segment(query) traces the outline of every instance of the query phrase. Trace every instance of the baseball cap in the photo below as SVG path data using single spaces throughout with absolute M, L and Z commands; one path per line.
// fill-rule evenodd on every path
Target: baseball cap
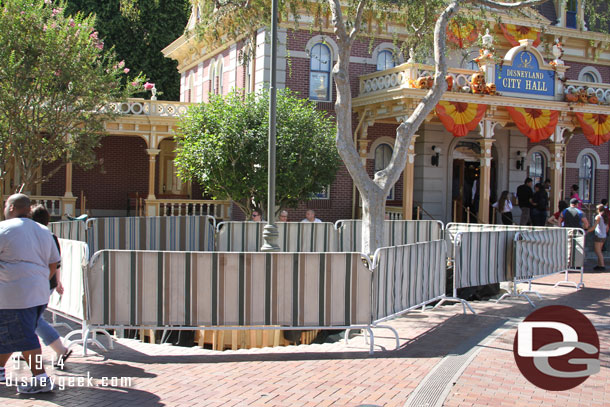
M 573 205 L 578 204 L 579 202 L 579 200 L 575 198 L 573 198 L 570 200 L 570 204 Z

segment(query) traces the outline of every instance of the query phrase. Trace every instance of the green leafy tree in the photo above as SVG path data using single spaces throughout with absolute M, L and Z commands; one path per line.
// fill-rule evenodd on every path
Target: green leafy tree
M 156 85 L 156 89 L 162 93 L 162 98 L 166 100 L 180 100 L 180 78 L 176 62 L 163 56 L 161 50 L 171 43 L 182 34 L 186 25 L 191 11 L 189 0 L 67 0 L 65 15 L 80 13 L 87 14 L 96 14 L 96 28 L 108 47 L 114 47 L 118 58 L 125 61 L 134 71 L 140 71 Z M 146 97 L 147 93 L 143 93 L 136 96 Z
M 233 93 L 225 97 L 213 96 L 210 102 L 192 106 L 186 116 L 181 120 L 176 162 L 181 178 L 197 180 L 208 193 L 219 199 L 231 199 L 249 216 L 255 207 L 267 208 L 267 151 L 269 95 L 267 91 L 256 94 Z M 312 194 L 321 191 L 334 180 L 340 161 L 334 143 L 334 122 L 307 100 L 301 99 L 286 89 L 277 93 L 277 205 L 281 207 L 294 207 L 301 201 L 311 198 Z
M 112 50 L 107 50 L 94 28 L 94 18 L 80 15 L 65 17 L 63 13 L 64 3 L 47 0 L 4 0 L 2 4 L 0 23 L 0 116 L 4 157 L 11 156 L 20 175 L 23 191 L 30 191 L 35 184 L 45 181 L 68 160 L 86 169 L 95 162 L 95 149 L 104 130 L 104 121 L 116 113 L 107 108 L 110 103 L 123 100 L 141 85 L 141 76 L 129 80 L 127 86 L 121 86 L 121 79 L 129 75 L 129 68 L 115 59 Z M 55 167 L 49 173 L 40 174 L 39 169 L 46 163 L 56 163 Z

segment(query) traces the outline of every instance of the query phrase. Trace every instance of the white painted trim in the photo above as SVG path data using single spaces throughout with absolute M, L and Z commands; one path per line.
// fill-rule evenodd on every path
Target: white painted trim
M 596 83 L 602 83 L 602 76 L 601 74 L 595 67 L 591 66 L 585 66 L 579 73 L 578 80 L 580 81 L 590 83 L 584 80 L 584 75 L 588 73 L 593 74 L 596 78 Z
M 376 46 L 372 53 L 372 57 L 367 59 L 371 60 L 373 65 L 377 66 L 377 61 L 379 53 L 383 51 L 390 51 L 396 55 L 396 67 L 404 62 L 404 57 L 400 51 L 393 43 L 389 42 L 382 42 Z M 351 61 L 351 57 L 349 62 L 355 62 Z M 363 59 L 365 58 L 360 58 Z
M 310 53 L 313 46 L 319 43 L 322 43 L 330 47 L 331 55 L 331 61 L 336 62 L 337 60 L 339 51 L 336 43 L 330 36 L 324 35 L 317 35 L 311 38 L 310 38 L 305 47 L 306 58 L 310 59 Z M 292 56 L 292 50 L 291 53 Z
M 367 159 L 371 159 L 374 160 L 375 158 L 375 150 L 379 145 L 383 144 L 387 144 L 394 150 L 395 143 L 395 139 L 394 137 L 386 136 L 382 136 L 377 139 L 371 144 L 369 148 L 369 152 L 367 154 Z
M 574 169 L 580 169 L 580 167 L 578 163 L 566 163 L 565 168 Z M 602 164 L 598 166 L 596 164 L 596 170 L 609 170 L 610 168 L 610 166 L 606 164 Z
M 541 153 L 543 156 L 545 161 L 544 164 L 545 168 L 544 169 L 544 179 L 548 178 L 548 168 L 550 167 L 551 155 L 549 150 L 543 145 L 537 145 L 528 150 L 525 159 L 525 165 L 530 168 L 532 164 L 532 158 L 534 153 Z M 529 177 L 529 173 L 528 174 Z

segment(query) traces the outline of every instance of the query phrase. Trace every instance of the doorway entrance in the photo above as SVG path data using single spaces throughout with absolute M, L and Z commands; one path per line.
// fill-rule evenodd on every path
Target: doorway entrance
M 464 140 L 460 140 L 455 146 L 452 153 L 453 160 L 452 167 L 452 196 L 451 219 L 454 222 L 467 222 L 472 223 L 477 222 L 477 216 L 479 208 L 480 190 L 480 159 L 481 149 L 479 144 L 474 141 Z M 492 150 L 491 179 L 491 192 L 490 203 L 496 202 L 496 167 L 495 150 Z
M 175 157 L 176 143 L 172 140 L 163 140 L 160 144 L 160 151 L 159 170 L 160 174 L 159 179 L 159 198 L 187 199 L 189 196 L 189 183 L 183 183 L 177 175 L 177 171 L 174 162 Z

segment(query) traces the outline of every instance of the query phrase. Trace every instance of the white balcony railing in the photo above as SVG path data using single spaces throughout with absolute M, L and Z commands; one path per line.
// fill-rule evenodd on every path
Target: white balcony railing
M 146 206 L 153 204 L 159 208 L 156 212 L 162 216 L 184 216 L 188 215 L 199 216 L 208 215 L 213 216 L 217 219 L 230 220 L 231 214 L 231 201 L 209 200 L 172 199 L 158 199 L 154 200 L 147 200 Z
M 404 88 L 413 87 L 410 81 L 414 81 L 421 77 L 434 75 L 434 66 L 414 63 L 405 63 L 393 68 L 361 76 L 360 79 L 360 96 L 366 94 L 389 89 L 402 87 Z M 453 86 L 461 88 L 469 84 L 471 76 L 478 71 L 455 68 L 448 68 L 448 75 L 453 76 Z
M 32 205 L 36 204 L 40 204 L 44 205 L 47 209 L 51 217 L 62 217 L 64 213 L 62 209 L 62 197 L 58 196 L 39 196 L 29 195 Z M 10 195 L 4 195 L 2 203 L 4 208 L 4 203 Z
M 600 103 L 605 104 L 610 104 L 610 84 L 602 83 L 596 83 L 567 80 L 565 83 L 565 93 L 577 93 L 581 90 L 585 89 L 587 91 L 587 95 L 590 96 L 594 94 L 598 99 Z
M 134 98 L 135 99 L 128 99 L 127 102 L 119 103 L 110 103 L 108 108 L 116 113 L 125 114 L 149 116 L 172 117 L 178 117 L 186 113 L 189 107 L 193 103 L 181 102 L 138 99 Z

